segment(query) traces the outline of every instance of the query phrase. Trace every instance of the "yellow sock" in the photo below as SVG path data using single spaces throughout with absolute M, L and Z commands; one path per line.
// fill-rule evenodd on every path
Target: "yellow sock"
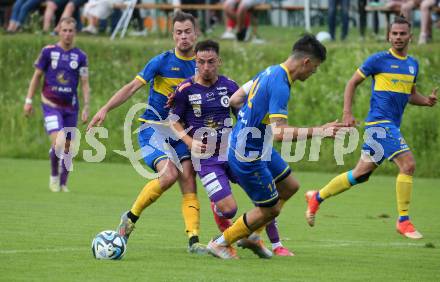
M 321 199 L 325 199 L 338 194 L 348 189 L 352 186 L 349 181 L 348 176 L 348 172 L 346 172 L 339 175 L 334 178 L 325 186 L 319 191 L 319 195 Z
M 228 228 L 224 231 L 223 235 L 225 239 L 228 244 L 229 245 L 234 244 L 233 243 L 242 238 L 247 237 L 251 234 L 251 232 L 248 228 L 244 222 L 243 216 L 241 216 L 235 221 L 233 225 Z
M 185 224 L 185 230 L 189 238 L 193 236 L 198 236 L 199 232 L 200 218 L 200 204 L 196 193 L 189 193 L 183 194 L 182 207 L 182 212 Z
M 158 179 L 155 179 L 147 183 L 138 196 L 131 209 L 131 211 L 134 215 L 139 216 L 145 208 L 152 204 L 154 202 L 160 197 L 163 192 L 164 191 L 160 188 L 160 184 Z
M 396 184 L 396 190 L 397 206 L 399 214 L 399 216 L 408 216 L 409 211 L 409 207 L 411 196 L 412 189 L 413 185 L 413 177 L 409 175 L 401 174 L 400 173 L 397 177 Z

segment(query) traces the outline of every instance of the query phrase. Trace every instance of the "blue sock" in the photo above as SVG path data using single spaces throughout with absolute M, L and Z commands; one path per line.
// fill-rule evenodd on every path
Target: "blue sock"
M 399 218 L 399 222 L 403 222 L 404 221 L 409 220 L 409 216 L 400 216 Z
M 324 201 L 325 200 L 321 198 L 319 192 L 316 194 L 316 200 L 320 203 Z

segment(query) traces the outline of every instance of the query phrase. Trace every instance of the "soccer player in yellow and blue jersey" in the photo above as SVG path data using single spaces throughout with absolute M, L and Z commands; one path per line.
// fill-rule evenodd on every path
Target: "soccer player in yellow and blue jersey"
M 195 174 L 190 159 L 190 154 L 186 146 L 182 141 L 166 136 L 167 119 L 169 110 L 166 106 L 168 95 L 174 91 L 178 84 L 195 74 L 194 45 L 196 40 L 195 21 L 192 15 L 178 11 L 173 18 L 173 38 L 175 42 L 175 49 L 165 52 L 151 59 L 133 81 L 121 88 L 93 118 L 88 128 L 90 128 L 96 124 L 101 125 L 109 111 L 122 104 L 139 89 L 150 82 L 150 88 L 147 109 L 140 119 L 143 124 L 138 137 L 145 163 L 152 169 L 159 173 L 159 177 L 148 182 L 138 196 L 131 209 L 122 215 L 120 224 L 117 231 L 127 239 L 132 231 L 143 210 L 154 202 L 169 188 L 178 180 L 180 185 L 183 197 L 182 210 L 187 234 L 189 238 L 189 251 L 195 253 L 206 253 L 206 248 L 199 243 L 199 210 L 200 206 L 196 192 Z M 177 162 L 181 163 L 182 171 L 177 170 Z M 179 160 L 174 159 L 175 154 Z
M 211 254 L 222 259 L 232 259 L 236 257 L 229 247 L 235 242 L 248 236 L 268 223 L 278 216 L 282 206 L 299 188 L 298 181 L 291 175 L 289 167 L 279 154 L 271 148 L 272 137 L 278 141 L 296 140 L 299 135 L 299 129 L 287 125 L 288 105 L 290 97 L 290 89 L 293 82 L 297 80 L 303 81 L 315 73 L 318 67 L 326 58 L 326 48 L 311 35 L 305 35 L 294 44 L 292 53 L 282 64 L 271 66 L 256 76 L 246 102 L 239 112 L 237 123 L 231 132 L 228 153 L 228 163 L 231 170 L 238 178 L 238 182 L 248 195 L 255 207 L 241 216 L 217 238 L 210 241 L 207 248 Z M 341 124 L 334 122 L 318 127 L 323 132 L 327 128 L 333 136 Z M 271 166 L 285 167 L 285 171 L 274 174 Z M 237 92 L 231 98 L 231 105 L 239 104 L 235 100 L 241 100 Z M 307 137 L 312 137 L 315 128 L 307 128 Z
M 429 97 L 421 96 L 416 87 L 416 81 L 419 70 L 418 62 L 413 58 L 407 55 L 408 47 L 411 37 L 411 27 L 409 22 L 401 17 L 397 17 L 390 27 L 389 40 L 392 46 L 389 50 L 373 54 L 364 63 L 355 73 L 345 88 L 343 121 L 348 126 L 355 126 L 355 120 L 352 113 L 352 103 L 356 88 L 361 83 L 369 76 L 373 76 L 372 87 L 372 94 L 370 102 L 370 110 L 366 119 L 366 130 L 372 132 L 362 147 L 362 155 L 355 168 L 334 178 L 319 191 L 307 191 L 306 198 L 308 205 L 306 212 L 306 219 L 311 227 L 315 222 L 315 216 L 321 202 L 330 197 L 345 191 L 357 184 L 367 181 L 372 173 L 386 158 L 396 164 L 399 169 L 396 184 L 397 207 L 399 215 L 396 226 L 398 232 L 404 236 L 413 239 L 422 239 L 422 234 L 416 230 L 409 218 L 409 207 L 413 185 L 413 175 L 415 168 L 414 158 L 400 131 L 400 126 L 403 113 L 407 103 L 422 106 L 434 106 L 437 100 L 435 88 Z

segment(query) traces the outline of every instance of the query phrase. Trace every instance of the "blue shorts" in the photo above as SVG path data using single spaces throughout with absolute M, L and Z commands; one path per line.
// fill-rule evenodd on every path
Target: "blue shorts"
M 158 162 L 164 159 L 168 159 L 178 166 L 178 164 L 184 160 L 192 158 L 191 157 L 190 153 L 185 143 L 177 138 L 169 127 L 163 125 L 151 124 L 142 123 L 143 129 L 139 132 L 138 137 L 139 144 L 141 148 L 142 156 L 146 165 L 157 173 L 156 166 Z
M 228 161 L 230 167 L 233 174 L 237 176 L 238 182 L 248 195 L 256 206 L 267 207 L 274 206 L 278 201 L 278 192 L 275 183 L 280 181 L 287 177 L 291 172 L 290 168 L 288 165 L 274 149 L 272 149 L 271 158 L 269 161 L 256 160 L 251 162 L 245 162 L 236 156 L 234 149 L 229 148 Z
M 410 150 L 403 137 L 401 134 L 400 129 L 391 123 L 383 123 L 379 124 L 371 125 L 365 127 L 365 132 L 367 137 L 362 147 L 362 152 L 368 154 L 372 157 L 374 162 L 379 165 L 387 158 L 390 162 L 397 156 L 402 153 Z

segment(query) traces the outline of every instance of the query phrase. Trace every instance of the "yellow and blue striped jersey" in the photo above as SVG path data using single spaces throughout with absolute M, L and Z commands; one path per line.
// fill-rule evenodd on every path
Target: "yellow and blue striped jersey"
M 168 117 L 169 109 L 165 107 L 169 94 L 174 92 L 177 86 L 186 79 L 194 75 L 196 66 L 194 57 L 183 57 L 176 54 L 174 50 L 169 50 L 151 59 L 145 66 L 141 72 L 139 72 L 136 78 L 145 84 L 150 83 L 150 88 L 148 100 L 148 106 L 146 110 L 139 120 L 142 121 L 160 121 L 165 119 Z
M 372 95 L 370 99 L 370 109 L 366 121 L 366 125 L 391 122 L 400 128 L 401 119 L 405 108 L 408 102 L 419 71 L 418 62 L 410 56 L 404 57 L 397 55 L 391 48 L 387 51 L 379 52 L 369 57 L 357 71 L 361 76 L 365 78 L 371 75 L 373 79 L 372 86 Z
M 260 157 L 263 151 L 264 141 L 271 141 L 272 135 L 269 118 L 281 117 L 287 119 L 288 105 L 292 80 L 286 67 L 282 64 L 269 67 L 254 78 L 253 83 L 245 104 L 239 112 L 236 126 L 233 129 L 230 139 L 230 145 L 236 152 L 244 150 L 245 155 L 242 157 L 255 157 L 248 154 L 251 151 L 258 152 Z M 250 132 L 260 132 L 254 135 Z

